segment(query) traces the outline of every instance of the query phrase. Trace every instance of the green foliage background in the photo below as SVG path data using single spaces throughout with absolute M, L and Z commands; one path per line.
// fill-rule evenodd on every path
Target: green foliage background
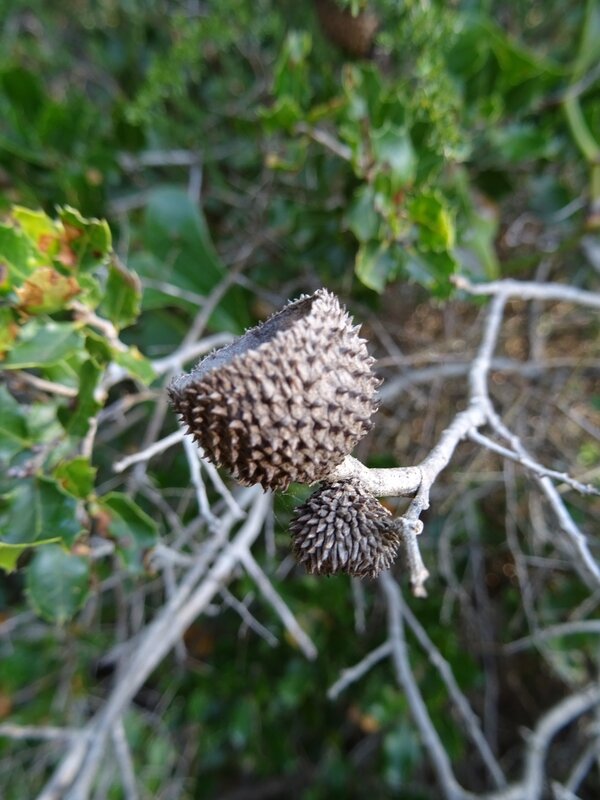
M 112 470 L 115 460 L 142 447 L 165 380 L 154 365 L 180 345 L 195 318 L 198 303 L 229 280 L 206 320 L 209 333 L 240 332 L 271 308 L 271 301 L 325 285 L 367 308 L 379 310 L 383 293 L 410 283 L 420 298 L 448 299 L 457 272 L 475 279 L 532 276 L 541 258 L 538 247 L 503 253 L 498 237 L 526 208 L 553 234 L 560 268 L 572 283 L 589 280 L 579 250 L 582 238 L 597 233 L 600 197 L 598 70 L 600 13 L 596 2 L 373 2 L 381 23 L 373 58 L 351 59 L 324 37 L 311 3 L 229 0 L 218 2 L 14 2 L 0 13 L 0 216 L 0 564 L 7 572 L 0 586 L 0 610 L 6 619 L 32 609 L 31 634 L 2 649 L 0 695 L 14 720 L 24 724 L 79 724 L 111 685 L 103 660 L 119 625 L 119 592 L 139 593 L 147 619 L 164 598 L 146 559 L 155 542 L 170 539 L 169 508 L 191 524 L 195 514 L 184 455 L 173 450 L 151 463 L 149 490 Z M 144 796 L 161 798 L 172 783 L 184 798 L 224 796 L 235 787 L 280 777 L 283 797 L 436 797 L 426 763 L 389 665 L 382 664 L 333 704 L 324 698 L 326 688 L 385 635 L 376 588 L 366 586 L 367 631 L 357 633 L 348 580 L 275 575 L 287 551 L 286 521 L 302 489 L 277 499 L 277 555 L 259 553 L 267 571 L 319 648 L 319 660 L 310 664 L 285 640 L 275 649 L 240 628 L 232 610 L 199 622 L 190 633 L 191 668 L 162 665 L 137 699 L 125 722 Z M 57 755 L 50 747 L 18 747 L 0 739 L 0 783 L 7 799 L 35 796 Z M 483 666 L 464 648 L 463 633 L 440 620 L 441 591 L 419 605 L 419 618 L 452 666 L 464 690 L 479 696 Z M 447 712 L 447 700 L 436 673 L 417 660 L 415 668 L 451 757 L 469 774 L 467 745 Z M 583 596 L 577 579 L 560 575 L 552 599 L 557 614 Z M 113 556 L 91 560 L 90 535 L 114 541 Z M 502 530 L 492 524 L 481 536 L 492 551 L 502 550 Z M 519 605 L 513 589 L 503 597 L 497 613 L 509 619 Z M 236 597 L 254 591 L 251 581 L 241 576 L 233 586 Z M 397 457 L 390 442 L 372 457 L 393 464 Z M 118 420 L 130 397 L 137 410 L 121 425 Z M 165 435 L 176 428 L 171 414 L 158 418 Z M 33 768 L 13 778 L 14 764 L 32 760 Z M 44 391 L 42 380 L 65 387 L 62 395 Z M 433 542 L 445 519 L 428 521 Z M 116 575 L 119 590 L 98 593 Z M 78 614 L 91 597 L 97 605 L 93 613 Z M 270 613 L 256 600 L 253 612 L 260 618 Z M 97 419 L 98 431 L 92 452 L 87 447 Z M 117 782 L 108 796 L 120 798 Z

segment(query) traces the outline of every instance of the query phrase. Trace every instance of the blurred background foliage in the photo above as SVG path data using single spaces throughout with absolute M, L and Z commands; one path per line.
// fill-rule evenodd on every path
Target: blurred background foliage
M 114 461 L 175 429 L 175 419 L 165 412 L 160 361 L 184 342 L 207 296 L 206 331 L 239 333 L 289 297 L 326 285 L 349 302 L 382 355 L 394 336 L 406 352 L 469 352 L 477 304 L 463 304 L 449 326 L 446 301 L 456 272 L 475 278 L 556 276 L 580 286 L 597 283 L 600 214 L 599 103 L 600 13 L 597 2 L 420 2 L 346 2 L 346 17 L 330 2 L 123 0 L 56 2 L 13 0 L 0 10 L 0 368 L 0 518 L 1 558 L 0 612 L 10 633 L 15 618 L 26 621 L 1 643 L 0 716 L 25 724 L 80 724 L 95 709 L 111 684 L 114 640 L 134 633 L 163 601 L 162 584 L 149 568 L 146 553 L 159 538 L 169 542 L 175 509 L 183 526 L 193 524 L 195 510 L 185 458 L 178 447 L 153 461 L 149 473 L 130 477 L 113 474 Z M 407 800 L 439 796 L 389 664 L 383 663 L 334 703 L 325 698 L 326 687 L 384 636 L 384 614 L 374 585 L 358 593 L 345 578 L 321 580 L 290 572 L 286 527 L 292 507 L 306 490 L 300 487 L 277 499 L 274 541 L 259 557 L 319 649 L 319 659 L 308 663 L 285 636 L 275 649 L 248 630 L 224 601 L 188 631 L 186 667 L 163 664 L 136 698 L 125 723 L 144 797 L 235 798 L 240 787 L 255 787 L 256 797 L 403 797 Z M 489 592 L 487 610 L 502 641 L 527 633 L 512 557 L 506 544 L 503 493 L 473 475 L 470 486 L 445 486 L 427 524 L 433 597 L 418 603 L 417 614 L 476 706 L 481 709 L 488 664 L 479 621 L 468 613 L 476 552 Z M 509 763 L 519 725 L 530 725 L 551 700 L 588 677 L 596 656 L 589 640 L 576 650 L 558 640 L 550 653 L 496 659 L 498 695 L 506 700 L 496 746 Z M 378 465 L 414 462 L 435 442 L 436 426 L 413 396 L 413 410 L 383 409 L 383 424 L 360 454 Z M 56 759 L 56 747 L 0 741 L 0 783 L 8 800 L 35 796 Z M 451 716 L 438 674 L 415 652 L 414 669 L 459 775 L 475 788 L 484 780 Z M 585 589 L 570 570 L 546 573 L 534 593 L 541 620 L 550 625 L 585 600 Z M 598 465 L 598 439 L 575 436 L 550 445 L 547 457 L 558 467 Z M 453 606 L 441 590 L 452 578 L 434 565 L 445 535 L 450 536 L 466 597 Z M 574 332 L 566 351 L 586 357 L 599 327 L 574 315 L 560 321 Z M 231 587 L 275 633 L 282 634 L 247 578 L 239 577 Z M 600 396 L 583 368 L 568 385 L 591 415 L 600 413 Z M 113 541 L 115 550 L 106 558 L 90 558 L 90 534 Z M 515 317 L 511 354 L 523 355 L 523 319 Z M 99 797 L 121 798 L 118 783 L 105 774 Z M 62 396 L 44 390 L 44 380 L 65 387 Z M 559 338 L 561 326 L 549 321 L 548 339 Z M 515 486 L 518 507 L 527 504 L 523 486 Z M 569 739 L 562 754 L 568 760 L 578 745 Z M 520 387 L 505 388 L 509 406 Z M 472 451 L 460 469 L 477 463 Z

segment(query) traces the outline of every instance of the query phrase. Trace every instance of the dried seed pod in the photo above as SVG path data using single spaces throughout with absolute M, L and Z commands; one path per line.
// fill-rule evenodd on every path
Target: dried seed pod
M 297 561 L 310 573 L 326 575 L 344 573 L 359 577 L 376 577 L 381 571 L 389 568 L 397 556 L 401 541 L 399 523 L 357 480 L 347 479 L 324 485 L 312 494 L 295 512 L 290 528 L 293 539 L 293 551 Z
M 167 389 L 173 406 L 209 459 L 219 466 L 225 466 L 243 485 L 259 484 L 265 488 L 284 491 L 291 482 L 313 483 L 324 478 L 339 464 L 371 427 L 370 419 L 376 408 L 375 394 L 379 381 L 372 372 L 373 359 L 369 355 L 364 341 L 336 297 L 325 289 L 291 303 L 229 345 L 208 356 L 190 373 L 177 377 Z
M 343 8 L 334 0 L 315 0 L 318 19 L 322 29 L 329 40 L 350 56 L 359 57 L 368 57 L 372 50 L 374 40 L 379 24 L 379 18 L 371 11 L 365 10 L 354 16 L 348 8 Z

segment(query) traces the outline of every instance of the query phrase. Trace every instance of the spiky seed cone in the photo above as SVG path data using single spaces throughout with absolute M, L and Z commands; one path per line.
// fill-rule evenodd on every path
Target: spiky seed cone
M 287 305 L 265 322 L 227 346 L 208 356 L 191 373 L 177 377 L 167 389 L 173 406 L 209 459 L 219 466 L 225 466 L 243 485 L 259 484 L 265 488 L 284 491 L 291 482 L 314 483 L 324 478 L 339 464 L 371 427 L 370 418 L 376 408 L 375 394 L 379 381 L 372 372 L 372 359 L 351 320 L 334 295 L 323 289 Z
M 378 16 L 369 11 L 363 11 L 354 17 L 350 10 L 342 8 L 333 0 L 314 0 L 320 25 L 328 39 L 350 56 L 359 57 L 366 57 L 370 54 L 379 24 Z
M 381 571 L 389 568 L 396 558 L 400 544 L 400 532 L 398 523 L 382 505 L 355 480 L 347 479 L 324 485 L 312 494 L 307 501 L 296 509 L 290 528 L 293 539 L 293 551 L 298 563 L 304 566 L 309 573 L 326 575 L 344 573 L 359 577 L 376 577 Z

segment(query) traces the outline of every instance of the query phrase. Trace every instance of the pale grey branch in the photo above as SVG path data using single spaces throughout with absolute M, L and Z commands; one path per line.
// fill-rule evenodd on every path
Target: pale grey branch
M 338 679 L 327 691 L 327 695 L 330 700 L 334 700 L 349 686 L 359 680 L 377 664 L 391 654 L 391 645 L 388 640 L 370 652 L 359 662 L 353 666 L 342 670 Z
M 300 626 L 295 617 L 253 557 L 249 550 L 245 550 L 240 555 L 240 561 L 263 595 L 280 618 L 291 637 L 296 643 L 307 659 L 314 660 L 318 654 L 317 648 L 307 634 Z
M 600 635 L 600 620 L 583 620 L 563 623 L 550 626 L 535 631 L 532 635 L 521 638 L 507 644 L 503 648 L 504 653 L 509 654 L 513 654 L 528 649 L 548 640 L 563 636 L 582 635 Z
M 565 284 L 553 283 L 544 283 L 521 281 L 508 279 L 479 284 L 474 284 L 462 276 L 458 276 L 454 280 L 455 286 L 473 295 L 490 295 L 501 296 L 505 298 L 514 297 L 524 300 L 534 300 L 568 302 L 593 308 L 600 308 L 600 293 L 583 290 Z

